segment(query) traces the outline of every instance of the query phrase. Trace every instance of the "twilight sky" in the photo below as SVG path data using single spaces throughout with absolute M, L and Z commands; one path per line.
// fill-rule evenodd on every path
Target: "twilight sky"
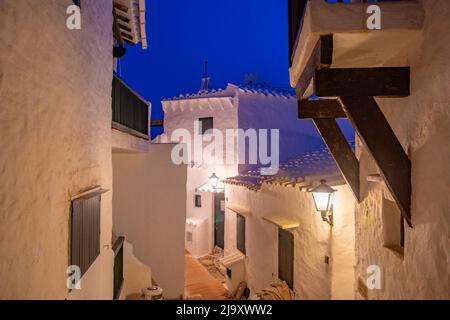
M 204 60 L 209 59 L 209 74 L 212 78 L 214 88 L 224 87 L 228 82 L 242 83 L 246 73 L 256 73 L 274 86 L 289 87 L 288 65 L 287 0 L 162 0 L 147 0 L 147 32 L 149 47 L 145 52 L 141 49 L 140 44 L 135 47 L 128 47 L 126 56 L 121 60 L 121 76 L 139 93 L 152 102 L 153 108 L 152 119 L 163 118 L 160 101 L 165 98 L 198 91 L 204 71 Z
M 204 74 L 204 60 L 208 60 L 209 72 L 214 88 L 225 87 L 228 82 L 242 84 L 246 73 L 256 73 L 262 79 L 277 87 L 289 87 L 288 58 L 288 17 L 287 0 L 147 0 L 147 33 L 149 48 L 142 51 L 140 44 L 134 47 L 128 47 L 125 57 L 121 59 L 119 73 L 133 88 L 152 103 L 152 119 L 161 119 L 163 115 L 160 101 L 164 98 L 176 96 L 180 94 L 197 92 L 200 88 L 201 79 Z

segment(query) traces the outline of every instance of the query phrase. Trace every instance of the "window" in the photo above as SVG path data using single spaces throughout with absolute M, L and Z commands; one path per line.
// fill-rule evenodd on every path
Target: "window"
M 201 195 L 195 195 L 194 201 L 195 203 L 195 207 L 202 207 L 201 200 Z
M 292 290 L 293 288 L 293 273 L 294 265 L 293 267 L 294 257 L 294 238 L 293 234 L 288 231 L 279 228 L 278 256 L 278 275 L 279 279 L 285 281 Z
M 246 221 L 245 217 L 239 214 L 237 214 L 237 249 L 244 254 L 246 254 L 245 237 L 245 233 Z
M 100 254 L 100 209 L 101 193 L 100 191 L 92 193 L 72 201 L 71 224 L 71 245 L 70 264 L 80 267 L 81 275 L 84 275 L 89 268 Z
M 402 251 L 404 247 L 404 219 L 396 203 L 383 197 L 382 202 L 382 213 L 383 231 L 384 247 L 397 251 Z
M 213 129 L 213 117 L 208 117 L 204 118 L 200 118 L 199 120 L 200 124 L 200 128 L 199 128 L 202 135 L 206 133 L 207 133 L 208 130 Z

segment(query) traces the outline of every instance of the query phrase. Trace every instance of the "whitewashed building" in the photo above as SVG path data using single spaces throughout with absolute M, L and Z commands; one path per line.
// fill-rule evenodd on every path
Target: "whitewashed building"
M 253 297 L 276 281 L 285 281 L 294 294 L 293 299 L 305 300 L 310 299 L 354 299 L 355 294 L 354 289 L 355 244 L 354 222 L 355 202 L 351 191 L 343 179 L 328 149 L 322 148 L 303 152 L 296 157 L 283 163 L 279 173 L 272 177 L 262 176 L 255 170 L 225 180 L 225 262 L 227 269 L 227 280 L 228 288 L 232 294 L 241 282 L 245 281 Z M 323 178 L 335 191 L 332 206 L 332 218 L 328 219 L 328 223 L 322 219 L 321 213 L 317 211 L 310 190 L 318 185 Z M 234 257 L 232 263 L 228 263 L 230 255 Z
M 228 84 L 226 88 L 217 90 L 211 89 L 192 94 L 184 95 L 162 101 L 164 112 L 164 133 L 154 141 L 159 143 L 170 142 L 180 142 L 177 129 L 186 129 L 193 137 L 196 127 L 195 121 L 201 122 L 203 131 L 200 131 L 203 142 L 199 142 L 206 148 L 214 139 L 210 129 L 220 131 L 225 138 L 227 129 L 235 130 L 240 129 L 246 130 L 251 129 L 279 129 L 280 162 L 292 156 L 298 147 L 310 148 L 319 140 L 310 121 L 300 121 L 296 119 L 297 107 L 297 102 L 291 90 L 272 88 L 265 85 L 240 85 Z M 221 182 L 214 190 L 210 185 L 209 178 L 214 174 L 220 179 L 235 176 L 259 165 L 252 165 L 240 163 L 237 158 L 239 147 L 237 139 L 228 139 L 224 142 L 223 151 L 223 160 L 231 150 L 236 157 L 231 163 L 215 164 L 198 161 L 191 157 L 188 170 L 186 206 L 186 249 L 197 258 L 209 253 L 215 246 L 224 247 L 224 187 Z M 245 149 L 247 161 L 250 148 Z M 194 150 L 193 143 L 190 150 Z
M 125 46 L 141 43 L 145 48 L 145 2 L 136 0 L 57 1 L 5 0 L 0 2 L 0 36 L 3 48 L 0 52 L 0 145 L 2 149 L 0 156 L 0 279 L 0 299 L 104 299 L 123 298 L 150 285 L 153 277 L 162 287 L 167 286 L 167 296 L 177 298 L 183 293 L 184 213 L 176 205 L 185 202 L 185 184 L 173 186 L 172 182 L 186 180 L 186 168 L 171 166 L 169 146 L 149 147 L 149 104 L 114 74 L 114 60 L 125 53 Z M 173 250 L 166 257 L 176 264 L 170 275 L 161 272 L 167 267 L 155 246 L 161 239 L 174 242 Z M 178 240 L 169 233 L 163 236 L 157 232 L 174 229 L 174 224 L 167 225 L 160 217 L 181 212 Z M 156 205 L 162 191 L 169 186 L 174 198 L 182 197 L 173 203 Z M 67 20 L 78 16 L 81 20 L 81 29 L 68 29 Z M 78 272 L 72 265 L 80 267 L 81 287 L 73 286 Z M 139 217 L 144 211 L 146 216 L 138 227 L 129 221 Z M 155 188 L 139 194 L 144 183 Z M 128 178 L 136 171 L 140 177 L 131 183 Z M 165 170 L 165 181 L 156 175 Z
M 448 194 L 450 187 L 450 148 L 448 143 L 450 136 L 450 94 L 448 89 L 450 65 L 450 45 L 448 31 L 450 27 L 450 2 L 445 0 L 387 1 L 376 3 L 345 3 L 334 4 L 314 0 L 304 1 L 294 0 L 290 2 L 291 83 L 300 98 L 299 114 L 305 118 L 313 118 L 357 200 L 355 225 L 357 297 L 361 299 L 450 299 L 450 204 Z M 334 125 L 334 118 L 348 116 L 356 129 L 356 150 L 355 155 L 346 147 Z M 381 20 L 379 28 L 368 28 Z M 366 23 L 371 15 L 376 20 Z M 365 280 L 370 276 L 374 281 L 369 283 Z M 314 101 L 309 98 L 312 93 L 316 96 Z M 368 5 L 378 5 L 369 10 Z

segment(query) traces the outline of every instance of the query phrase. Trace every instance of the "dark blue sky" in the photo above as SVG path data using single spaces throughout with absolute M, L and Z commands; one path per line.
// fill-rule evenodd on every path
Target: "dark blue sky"
M 199 91 L 201 78 L 204 73 L 204 60 L 209 59 L 209 72 L 215 88 L 223 87 L 229 82 L 242 83 L 246 73 L 256 73 L 275 86 L 289 86 L 288 63 L 287 0 L 147 0 L 147 28 L 149 47 L 145 52 L 140 46 L 128 47 L 126 56 L 121 60 L 121 75 L 130 85 L 153 104 L 153 119 L 161 118 L 162 114 L 160 102 L 162 98 L 174 96 L 184 93 Z
M 289 87 L 288 56 L 288 17 L 287 0 L 147 0 L 147 26 L 148 50 L 142 50 L 140 44 L 134 47 L 128 47 L 126 55 L 120 61 L 120 74 L 135 90 L 152 103 L 152 119 L 161 119 L 163 115 L 160 101 L 165 98 L 198 91 L 204 72 L 204 60 L 209 60 L 209 72 L 214 88 L 225 87 L 228 82 L 242 84 L 247 73 L 255 73 L 275 87 Z M 346 133 L 352 134 L 350 127 L 346 126 Z M 159 132 L 152 131 L 152 136 Z

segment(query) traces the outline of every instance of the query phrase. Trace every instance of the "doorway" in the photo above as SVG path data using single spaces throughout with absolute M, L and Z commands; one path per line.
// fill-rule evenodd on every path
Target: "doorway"
M 224 242 L 225 210 L 225 196 L 224 191 L 220 193 L 214 193 L 214 245 L 224 249 Z

